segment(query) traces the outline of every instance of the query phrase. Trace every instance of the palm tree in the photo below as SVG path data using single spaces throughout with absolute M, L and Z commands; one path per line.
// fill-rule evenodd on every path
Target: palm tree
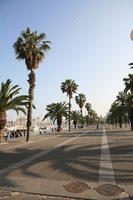
M 88 128 L 89 125 L 90 119 L 88 115 L 86 115 L 85 118 L 85 122 Z
M 61 132 L 62 128 L 61 125 L 62 127 L 62 118 L 65 117 L 66 117 L 68 110 L 68 104 L 64 102 L 63 103 L 61 102 L 59 103 L 54 103 L 47 105 L 46 111 L 47 109 L 47 113 L 44 117 L 43 120 L 47 119 L 45 118 L 50 118 L 53 122 L 53 124 L 56 120 L 57 121 L 58 129 L 57 128 L 58 132 Z
M 28 108 L 27 121 L 27 136 L 26 141 L 28 142 L 30 138 L 28 137 L 30 137 L 29 132 L 30 134 L 30 129 L 32 122 L 32 105 L 34 93 L 35 83 L 35 75 L 34 70 L 38 68 L 39 67 L 39 63 L 43 60 L 45 56 L 45 52 L 49 49 L 50 49 L 49 43 L 51 42 L 47 41 L 46 42 L 46 37 L 45 33 L 41 33 L 39 36 L 37 33 L 37 31 L 32 32 L 31 33 L 29 28 L 27 28 L 25 32 L 22 32 L 20 36 L 14 44 L 13 46 L 15 50 L 17 57 L 15 58 L 25 60 L 25 64 L 26 64 L 28 70 L 30 71 L 29 76 L 29 81 L 28 79 L 29 87 L 29 96 L 30 100 Z
M 122 127 L 123 120 L 126 124 L 127 119 L 128 109 L 127 104 L 128 106 L 127 99 L 127 94 L 124 92 L 119 92 L 119 93 L 116 98 L 116 99 L 112 105 L 111 104 L 110 114 L 111 112 L 110 119 L 113 124 L 115 123 L 117 125 L 118 122 L 121 129 Z
M 112 105 L 112 109 L 111 110 L 112 112 L 113 110 L 112 115 L 113 113 L 116 118 L 120 128 L 122 128 L 123 116 L 123 112 L 124 112 L 121 105 L 119 104 L 120 103 L 115 101 Z
M 97 114 L 93 109 L 92 112 L 92 116 L 91 114 L 93 122 L 93 123 L 97 123 L 99 118 Z
M 85 104 L 85 107 L 88 113 L 89 116 L 89 112 L 91 108 L 91 104 L 89 102 Z
M 73 122 L 75 130 L 77 127 L 77 123 L 79 122 L 80 118 L 80 111 L 75 111 L 77 110 L 71 112 L 71 119 Z
M 63 93 L 67 93 L 67 96 L 69 96 L 69 131 L 70 133 L 71 125 L 71 120 L 70 116 L 71 108 L 71 101 L 73 93 L 76 93 L 78 88 L 78 86 L 75 82 L 74 80 L 68 79 L 66 80 L 64 81 L 66 82 L 62 82 L 61 85 L 61 89 Z
M 7 114 L 6 114 L 8 110 L 15 110 L 17 113 L 18 115 L 19 111 L 20 111 L 26 114 L 26 111 L 25 106 L 26 108 L 29 102 L 29 96 L 23 95 L 19 96 L 15 96 L 18 95 L 21 88 L 17 87 L 19 86 L 17 85 L 12 86 L 11 84 L 11 80 L 8 79 L 6 82 L 6 83 L 1 82 L 0 95 L 0 143 L 2 143 L 3 133 L 3 129 L 5 128 L 7 120 Z
M 84 94 L 80 93 L 81 94 L 77 94 L 79 95 L 75 97 L 75 100 L 76 102 L 79 106 L 81 110 L 81 116 L 83 116 L 82 111 L 82 109 L 86 101 L 86 98 Z
M 86 117 L 82 116 L 81 114 L 80 117 L 79 121 L 81 125 L 81 129 L 82 127 L 83 129 L 86 122 Z

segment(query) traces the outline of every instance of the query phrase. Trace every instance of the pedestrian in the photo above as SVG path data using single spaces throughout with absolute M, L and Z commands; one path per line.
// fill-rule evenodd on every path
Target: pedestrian
M 97 123 L 97 131 L 99 127 Z

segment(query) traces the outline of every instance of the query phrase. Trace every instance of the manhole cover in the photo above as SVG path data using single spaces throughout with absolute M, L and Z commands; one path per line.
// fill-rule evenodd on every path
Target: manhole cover
M 115 185 L 109 184 L 104 184 L 102 185 L 101 185 L 94 189 L 98 192 L 98 193 L 103 195 L 106 196 L 116 196 L 121 194 L 124 190 L 119 187 Z
M 68 192 L 75 193 L 80 193 L 86 191 L 88 189 L 90 189 L 87 184 L 80 182 L 72 182 L 66 185 L 63 185 L 63 186 Z

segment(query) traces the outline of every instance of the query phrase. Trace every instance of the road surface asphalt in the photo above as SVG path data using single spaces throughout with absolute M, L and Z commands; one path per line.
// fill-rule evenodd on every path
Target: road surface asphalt
M 17 200 L 39 200 L 48 199 L 46 200 L 71 199 L 91 199 L 102 200 L 115 199 L 131 200 L 133 196 L 133 133 L 127 128 L 119 129 L 119 128 L 104 126 L 101 125 L 98 131 L 93 127 L 79 131 L 69 133 L 40 135 L 31 137 L 31 142 L 25 144 L 24 140 L 15 140 L 6 144 L 0 144 L 0 199 Z

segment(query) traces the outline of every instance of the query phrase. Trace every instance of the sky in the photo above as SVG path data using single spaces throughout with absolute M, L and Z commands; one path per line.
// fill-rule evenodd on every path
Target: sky
M 17 60 L 14 52 L 13 45 L 22 32 L 28 27 L 33 31 L 37 30 L 38 33 L 46 32 L 47 40 L 51 41 L 51 49 L 47 52 L 44 60 L 36 71 L 36 83 L 34 101 L 36 108 L 33 113 L 33 117 L 42 116 L 46 113 L 45 109 L 48 104 L 55 102 L 64 101 L 68 100 L 66 94 L 62 94 L 60 87 L 61 83 L 67 79 L 72 79 L 79 85 L 78 89 L 78 93 L 84 93 L 88 102 L 92 103 L 92 108 L 100 115 L 104 116 L 106 114 L 119 91 L 124 89 L 123 79 L 133 72 L 129 68 L 128 64 L 133 61 L 133 42 L 130 38 L 130 34 L 133 27 L 133 0 L 27 0 L 20 1 L 18 0 L 0 0 L 0 70 L 1 68 L 0 83 L 5 82 L 8 78 L 12 80 L 12 84 L 18 84 L 21 88 L 21 94 L 27 94 L 29 86 L 27 81 L 29 70 L 28 72 L 23 60 Z M 15 112 L 9 110 L 8 115 L 8 119 L 12 119 L 16 118 Z M 72 104 L 72 109 L 79 109 L 74 100 L 75 95 L 74 94 Z M 85 108 L 83 113 L 86 114 Z

